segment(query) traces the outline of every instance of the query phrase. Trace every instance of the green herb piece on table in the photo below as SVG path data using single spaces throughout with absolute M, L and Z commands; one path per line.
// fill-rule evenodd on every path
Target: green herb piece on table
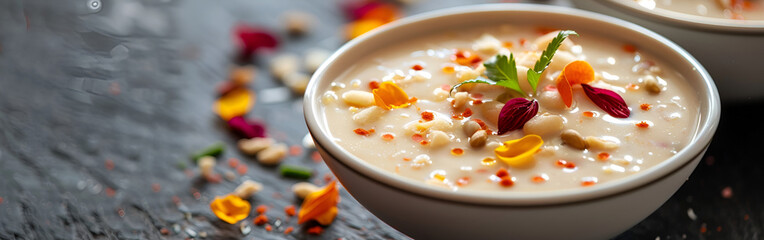
M 538 84 L 540 77 L 543 72 L 549 65 L 554 55 L 565 39 L 570 35 L 578 35 L 575 31 L 569 30 L 561 30 L 558 34 L 547 46 L 545 50 L 542 52 L 541 56 L 532 69 L 527 70 L 527 79 L 534 93 L 536 92 Z
M 218 143 L 213 144 L 199 151 L 192 155 L 192 159 L 196 162 L 201 158 L 205 156 L 212 156 L 216 157 L 220 155 L 224 152 L 225 146 L 223 143 L 218 142 Z
M 294 165 L 282 164 L 279 170 L 282 176 L 290 178 L 301 179 L 309 179 L 312 175 L 313 170 L 310 168 Z

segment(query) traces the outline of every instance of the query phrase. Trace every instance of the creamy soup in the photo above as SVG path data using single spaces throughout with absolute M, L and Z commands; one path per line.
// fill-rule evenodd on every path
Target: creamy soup
M 641 5 L 650 9 L 659 8 L 682 13 L 716 18 L 746 20 L 764 20 L 764 1 L 758 0 L 634 0 Z
M 661 61 L 629 44 L 610 41 L 601 36 L 582 32 L 565 40 L 542 75 L 535 93 L 528 83 L 526 73 L 535 63 L 548 43 L 557 35 L 557 31 L 532 27 L 499 26 L 456 32 L 449 32 L 422 38 L 405 40 L 392 47 L 380 49 L 347 69 L 322 95 L 326 123 L 334 141 L 359 158 L 390 173 L 456 191 L 513 191 L 528 192 L 587 187 L 638 173 L 671 157 L 688 144 L 696 128 L 699 109 L 695 93 L 682 77 Z M 607 89 L 621 96 L 630 110 L 630 115 L 625 118 L 613 117 L 595 104 L 579 84 L 572 85 L 572 103 L 570 107 L 565 104 L 557 84 L 563 69 L 574 61 L 589 63 L 594 72 L 590 86 L 599 89 Z M 463 81 L 487 76 L 485 63 L 499 55 L 509 56 L 511 52 L 516 60 L 519 84 L 525 95 L 507 88 L 480 83 L 466 84 L 449 93 L 453 86 Z M 537 113 L 519 129 L 499 134 L 499 115 L 506 102 L 516 98 L 539 103 Z M 527 157 L 515 162 L 499 157 L 519 149 L 524 150 Z M 407 95 L 404 99 L 393 99 L 387 90 L 398 88 Z M 512 145 L 505 142 L 520 139 L 529 140 L 528 144 Z M 399 104 L 386 109 L 384 103 L 395 102 Z

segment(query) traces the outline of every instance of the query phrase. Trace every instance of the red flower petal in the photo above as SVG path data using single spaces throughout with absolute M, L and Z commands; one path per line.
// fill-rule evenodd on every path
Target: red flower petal
M 254 121 L 246 121 L 242 116 L 238 116 L 232 118 L 228 121 L 229 127 L 236 133 L 243 137 L 247 138 L 262 137 L 266 137 L 265 131 L 265 127 L 261 123 Z
M 584 91 L 591 101 L 593 102 L 600 108 L 612 116 L 618 118 L 626 118 L 630 116 L 630 111 L 623 98 L 616 93 L 610 90 L 598 88 L 593 87 L 587 84 L 581 84 Z
M 535 100 L 531 101 L 524 98 L 515 98 L 508 101 L 502 108 L 499 115 L 498 124 L 499 129 L 498 133 L 501 134 L 518 129 L 522 128 L 524 124 L 536 115 L 538 111 L 538 104 Z
M 342 4 L 342 7 L 347 17 L 351 20 L 355 20 L 360 19 L 369 12 L 373 9 L 382 5 L 383 4 L 375 1 L 356 1 L 350 0 L 352 1 L 347 1 Z
M 278 43 L 277 39 L 271 34 L 261 29 L 241 24 L 235 27 L 235 36 L 241 51 L 241 56 L 246 58 L 250 57 L 258 50 L 262 48 L 273 48 L 277 47 Z

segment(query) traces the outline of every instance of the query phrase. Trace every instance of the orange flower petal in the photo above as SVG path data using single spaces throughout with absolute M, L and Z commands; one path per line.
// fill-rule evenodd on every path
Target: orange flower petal
M 373 19 L 381 21 L 387 23 L 392 21 L 398 18 L 398 10 L 396 6 L 391 4 L 383 4 L 373 8 L 361 16 L 362 19 Z
M 298 224 L 301 224 L 309 220 L 314 219 L 319 220 L 317 219 L 327 212 L 331 211 L 334 206 L 335 208 L 339 200 L 339 191 L 336 186 L 336 182 L 332 181 L 325 187 L 308 195 L 305 199 L 298 214 Z
M 239 88 L 234 90 L 233 90 L 223 96 L 216 101 L 214 107 L 214 111 L 223 119 L 227 121 L 234 117 L 245 115 L 251 108 L 255 102 L 254 93 L 247 89 L 243 88 Z
M 222 198 L 217 196 L 210 204 L 210 207 L 214 214 L 220 219 L 228 223 L 233 224 L 248 217 L 251 207 L 250 203 L 234 195 L 228 195 Z
M 572 105 L 572 89 L 570 84 L 563 74 L 560 74 L 556 80 L 556 84 L 557 90 L 566 106 L 569 107 Z
M 399 87 L 395 83 L 387 81 L 389 82 L 381 82 L 379 88 L 373 90 L 372 92 L 375 98 L 375 104 L 380 107 L 386 109 L 403 108 L 409 106 L 410 104 L 408 95 Z
M 347 39 L 353 39 L 365 33 L 385 24 L 385 22 L 377 19 L 362 19 L 349 23 L 347 27 L 346 34 Z
M 584 83 L 588 83 L 594 80 L 594 71 L 592 67 L 589 63 L 585 61 L 578 60 L 570 63 L 565 66 L 562 73 L 567 81 L 572 85 Z

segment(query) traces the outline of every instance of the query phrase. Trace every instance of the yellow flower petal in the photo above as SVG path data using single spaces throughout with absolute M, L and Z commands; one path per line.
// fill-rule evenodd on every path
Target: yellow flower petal
M 502 145 L 498 147 L 494 150 L 496 156 L 510 166 L 519 167 L 525 166 L 533 161 L 533 156 L 543 144 L 543 140 L 539 135 L 531 134 L 523 137 L 523 138 L 507 141 Z
M 228 93 L 221 97 L 216 101 L 214 106 L 214 110 L 222 119 L 227 121 L 232 118 L 237 116 L 241 116 L 247 113 L 251 108 L 255 101 L 254 97 L 254 93 L 247 89 L 243 88 L 238 88 Z
M 389 82 L 382 82 L 377 89 L 372 90 L 375 98 L 375 104 L 380 107 L 386 109 L 403 108 L 409 106 L 410 104 L 408 95 L 399 87 L 395 83 L 387 81 Z
M 316 221 L 323 225 L 328 225 L 332 223 L 336 216 L 338 212 L 338 208 L 336 207 L 332 207 L 327 211 L 315 218 Z
M 210 207 L 214 214 L 220 219 L 228 223 L 233 224 L 248 217 L 251 209 L 251 206 L 249 202 L 238 197 L 234 195 L 228 195 L 222 198 L 217 196 L 210 204 Z
M 353 39 L 365 33 L 385 24 L 385 22 L 377 19 L 361 19 L 348 24 L 346 34 L 347 39 Z

